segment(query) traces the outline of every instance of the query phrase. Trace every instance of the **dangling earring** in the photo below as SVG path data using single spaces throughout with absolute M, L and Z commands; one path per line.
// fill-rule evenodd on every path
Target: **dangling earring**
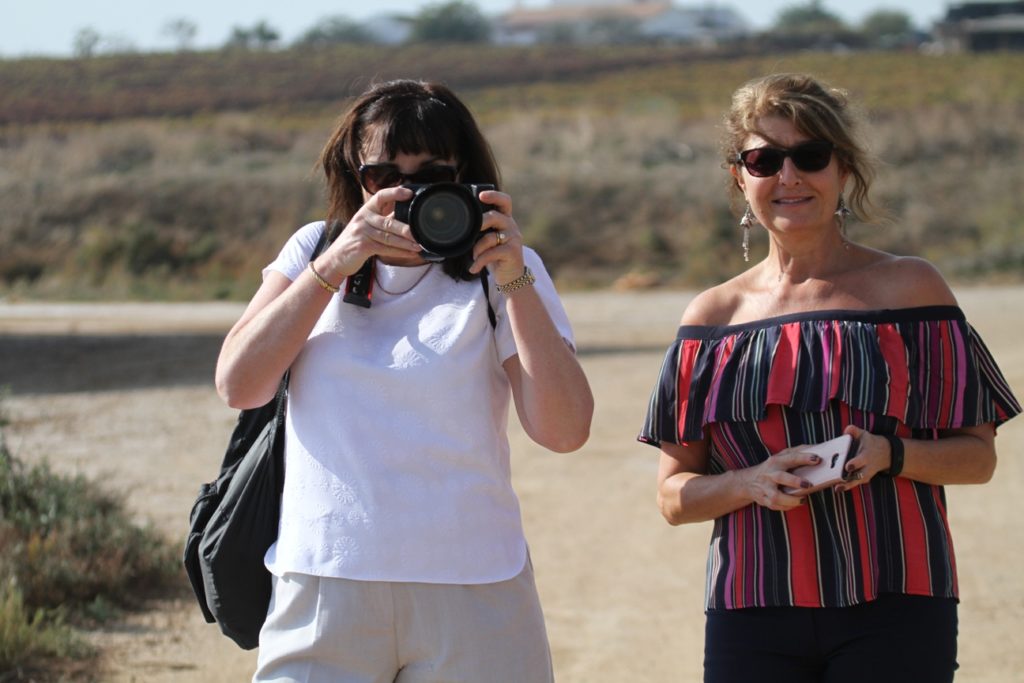
M 748 202 L 747 204 L 744 213 L 740 220 L 739 224 L 743 229 L 743 237 L 742 244 L 745 262 L 749 262 L 749 239 L 751 226 L 756 225 L 756 219 Z
M 839 229 L 845 238 L 846 219 L 852 213 L 846 205 L 842 192 L 839 197 L 836 211 L 834 213 L 838 222 Z

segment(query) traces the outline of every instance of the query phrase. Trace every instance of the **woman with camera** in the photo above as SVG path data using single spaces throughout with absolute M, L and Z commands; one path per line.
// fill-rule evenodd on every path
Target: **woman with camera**
M 450 215 L 476 221 L 466 251 L 441 257 L 424 249 L 412 227 L 395 217 L 396 204 L 408 208 L 414 194 L 405 184 L 474 183 L 498 186 L 498 170 L 489 147 L 465 105 L 443 85 L 397 80 L 375 86 L 356 99 L 325 146 L 321 158 L 330 194 L 326 220 L 300 228 L 264 272 L 264 282 L 225 340 L 217 366 L 217 392 L 234 408 L 256 407 L 271 400 L 284 373 L 290 371 L 286 434 L 286 473 L 279 536 L 265 558 L 273 577 L 273 598 L 261 636 L 256 681 L 546 681 L 552 678 L 549 648 L 515 494 L 511 488 L 507 423 L 511 397 L 524 430 L 537 443 L 560 453 L 578 449 L 588 437 L 593 408 L 591 391 L 575 356 L 569 322 L 539 256 L 524 246 L 508 194 L 486 189 Z M 327 245 L 313 254 L 323 234 Z
M 858 137 L 857 122 L 846 94 L 799 73 L 754 79 L 736 91 L 725 122 L 724 155 L 736 196 L 746 203 L 740 224 L 745 232 L 760 224 L 768 234 L 768 256 L 743 273 L 696 296 L 683 313 L 678 337 L 667 354 L 640 439 L 661 448 L 657 495 L 663 516 L 672 524 L 714 520 L 708 564 L 704 680 L 712 683 L 760 681 L 849 682 L 952 681 L 956 665 L 958 581 L 943 486 L 988 482 L 996 466 L 995 427 L 1020 412 L 1019 404 L 937 269 L 921 259 L 896 256 L 853 243 L 844 232 L 847 213 L 870 219 L 871 160 Z M 836 485 L 811 493 L 813 475 L 796 468 L 831 464 L 803 447 L 849 434 L 856 443 Z

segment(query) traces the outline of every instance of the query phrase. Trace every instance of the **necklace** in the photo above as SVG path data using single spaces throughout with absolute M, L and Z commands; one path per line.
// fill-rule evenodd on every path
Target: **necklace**
M 418 285 L 432 268 L 434 264 L 430 263 L 423 271 L 415 281 L 410 286 L 403 290 L 399 291 L 391 291 L 384 287 L 375 268 L 374 277 L 376 283 L 380 290 L 390 295 L 396 296 L 404 294 L 410 291 Z

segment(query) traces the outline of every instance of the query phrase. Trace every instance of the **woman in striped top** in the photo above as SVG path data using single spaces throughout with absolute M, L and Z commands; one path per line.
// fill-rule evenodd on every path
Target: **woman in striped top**
M 1021 409 L 976 331 L 968 324 L 947 284 L 933 266 L 921 259 L 896 256 L 850 242 L 842 228 L 847 213 L 872 220 L 875 212 L 867 195 L 874 171 L 846 94 L 803 74 L 779 74 L 749 82 L 734 94 L 723 147 L 737 197 L 747 202 L 741 226 L 763 225 L 770 239 L 767 257 L 735 278 L 699 294 L 687 307 L 653 393 L 639 440 L 660 447 L 659 505 L 670 524 L 715 520 L 707 566 L 705 682 L 763 681 L 951 681 L 956 667 L 956 568 L 943 485 L 987 482 L 995 468 L 994 429 Z M 810 482 L 792 470 L 821 460 L 801 447 L 843 435 L 854 437 L 844 482 L 809 494 Z

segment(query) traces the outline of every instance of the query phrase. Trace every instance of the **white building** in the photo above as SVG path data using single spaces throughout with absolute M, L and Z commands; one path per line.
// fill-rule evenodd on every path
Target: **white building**
M 618 38 L 625 41 L 638 39 L 712 44 L 746 35 L 751 32 L 749 24 L 731 7 L 713 3 L 690 7 L 679 6 L 668 0 L 551 0 L 550 6 L 534 8 L 517 7 L 497 18 L 495 26 L 495 41 L 508 44 L 530 44 L 551 40 L 554 35 L 574 42 L 613 42 Z M 617 31 L 623 35 L 613 35 Z

